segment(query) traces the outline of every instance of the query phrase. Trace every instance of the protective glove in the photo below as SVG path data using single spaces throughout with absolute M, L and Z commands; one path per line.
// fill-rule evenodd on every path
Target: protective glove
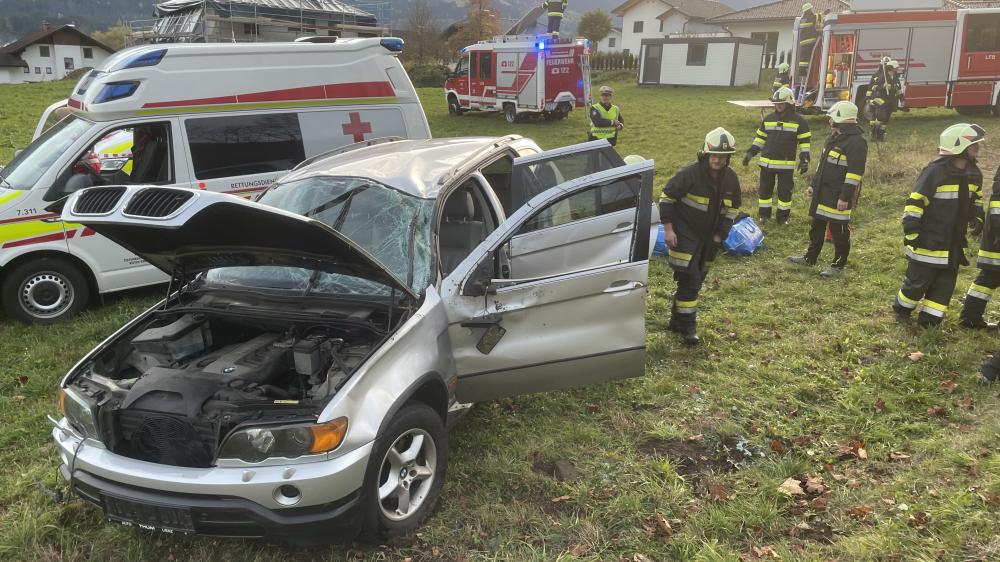
M 798 168 L 800 175 L 805 174 L 808 172 L 809 166 L 809 161 L 804 159 L 799 161 Z
M 748 166 L 750 161 L 754 154 L 749 151 L 747 151 L 744 156 L 742 160 L 742 164 L 744 167 Z
M 977 218 L 972 220 L 973 221 L 970 227 L 970 233 L 974 236 L 978 236 L 982 233 L 984 226 L 984 221 Z

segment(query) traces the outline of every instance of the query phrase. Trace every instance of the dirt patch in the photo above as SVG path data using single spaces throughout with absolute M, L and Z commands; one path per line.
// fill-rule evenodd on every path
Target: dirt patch
M 793 528 L 795 532 L 791 535 L 800 539 L 831 544 L 834 542 L 835 536 L 834 530 L 827 522 L 817 519 L 813 519 L 804 524 L 801 524 Z
M 555 477 L 555 462 L 547 459 L 543 458 L 539 452 L 534 452 L 531 470 L 537 474 L 551 478 Z
M 753 460 L 753 453 L 743 439 L 724 440 L 706 437 L 701 440 L 694 440 L 681 438 L 661 439 L 653 439 L 640 444 L 638 449 L 641 454 L 653 457 L 667 457 L 676 468 L 678 474 L 682 476 L 715 472 L 730 472 L 743 467 Z

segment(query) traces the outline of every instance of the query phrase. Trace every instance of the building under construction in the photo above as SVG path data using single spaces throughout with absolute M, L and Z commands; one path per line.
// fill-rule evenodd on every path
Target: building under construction
M 154 19 L 129 22 L 129 44 L 193 42 L 238 42 L 289 41 L 302 37 L 314 36 L 367 37 L 386 35 L 391 18 L 391 1 L 349 2 L 338 0 L 168 0 L 154 5 Z

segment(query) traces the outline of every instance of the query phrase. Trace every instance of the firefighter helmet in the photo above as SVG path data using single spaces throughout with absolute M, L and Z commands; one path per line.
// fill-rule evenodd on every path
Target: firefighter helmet
M 880 61 L 880 64 L 883 65 L 887 65 L 892 59 L 888 56 L 883 56 Z
M 702 153 L 713 154 L 734 154 L 736 151 L 736 141 L 732 134 L 722 127 L 719 127 L 709 132 L 706 136 Z
M 791 89 L 787 87 L 781 87 L 771 94 L 770 101 L 776 104 L 781 103 L 790 104 L 794 104 L 794 95 Z
M 836 124 L 843 123 L 857 123 L 858 109 L 854 103 L 845 100 L 838 102 L 831 106 L 827 113 L 832 122 Z
M 891 60 L 886 63 L 886 67 L 893 69 L 898 69 L 899 65 L 899 62 L 895 60 Z
M 941 134 L 939 144 L 940 154 L 945 155 L 960 155 L 970 146 L 982 142 L 985 137 L 985 130 L 980 126 L 975 124 L 959 123 L 946 128 Z
M 802 5 L 802 11 L 805 12 L 813 9 L 813 5 L 807 2 Z
M 631 165 L 640 163 L 645 161 L 645 158 L 639 155 L 635 154 L 631 154 L 624 157 L 624 163 L 627 165 Z
M 790 70 L 790 65 L 788 63 L 782 62 L 784 63 L 780 63 L 777 67 L 777 72 L 780 73 L 786 73 Z

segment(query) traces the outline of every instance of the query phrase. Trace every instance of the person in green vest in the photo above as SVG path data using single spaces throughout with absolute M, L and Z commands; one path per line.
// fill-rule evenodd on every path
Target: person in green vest
M 587 140 L 605 139 L 614 147 L 617 142 L 618 132 L 624 128 L 624 122 L 620 108 L 612 103 L 613 89 L 608 86 L 600 86 L 600 102 L 593 105 L 590 111 L 591 126 Z

